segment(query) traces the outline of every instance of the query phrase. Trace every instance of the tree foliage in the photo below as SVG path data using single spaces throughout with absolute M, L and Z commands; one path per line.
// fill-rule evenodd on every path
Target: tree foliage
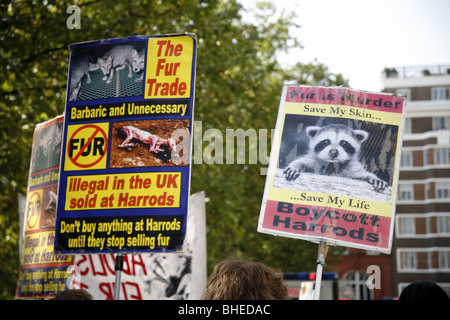
M 134 33 L 145 35 L 190 32 L 197 34 L 198 44 L 195 108 L 194 119 L 202 123 L 202 133 L 213 127 L 225 134 L 226 129 L 274 129 L 282 85 L 286 80 L 302 84 L 347 85 L 343 76 L 329 73 L 327 67 L 316 61 L 306 64 L 298 63 L 288 69 L 282 69 L 277 60 L 278 53 L 300 44 L 292 34 L 299 26 L 292 22 L 293 13 L 286 13 L 276 16 L 273 5 L 266 2 L 259 4 L 251 22 L 242 18 L 243 8 L 237 0 L 145 0 L 141 1 L 89 0 L 76 2 L 81 10 L 81 29 L 68 29 L 66 22 L 70 15 L 66 11 L 73 1 L 7 1 L 1 3 L 0 38 L 0 89 L 2 98 L 0 102 L 0 128 L 1 132 L 0 159 L 0 298 L 14 297 L 19 261 L 19 235 L 18 196 L 26 194 L 32 140 L 35 125 L 63 113 L 65 103 L 69 50 L 69 44 L 93 40 L 129 36 Z M 230 254 L 243 254 L 266 263 L 284 271 L 295 271 L 313 269 L 317 246 L 307 242 L 261 234 L 256 231 L 265 180 L 265 176 L 260 174 L 261 164 L 249 164 L 247 155 L 247 164 L 192 164 L 191 193 L 204 190 L 209 200 L 207 204 L 207 248 L 209 269 L 221 259 Z M 206 139 L 201 147 L 205 148 L 211 141 Z

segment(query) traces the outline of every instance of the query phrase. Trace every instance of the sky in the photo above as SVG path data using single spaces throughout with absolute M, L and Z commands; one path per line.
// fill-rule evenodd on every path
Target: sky
M 340 73 L 349 80 L 350 86 L 355 89 L 378 92 L 382 90 L 381 73 L 385 67 L 435 65 L 450 65 L 450 0 L 277 0 L 273 2 L 277 8 L 296 12 L 295 22 L 302 27 L 291 34 L 300 41 L 303 48 L 291 50 L 287 55 L 280 55 L 280 63 L 310 62 L 315 59 L 327 66 L 332 73 Z M 250 9 L 257 0 L 240 0 L 244 7 Z

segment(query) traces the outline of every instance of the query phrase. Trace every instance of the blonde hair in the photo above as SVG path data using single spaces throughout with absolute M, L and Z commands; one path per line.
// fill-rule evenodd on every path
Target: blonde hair
M 203 300 L 289 300 L 289 295 L 286 285 L 283 280 L 282 275 L 270 267 L 262 263 L 249 261 L 238 259 L 228 259 L 218 263 L 215 267 L 207 282 L 205 291 L 203 295 Z

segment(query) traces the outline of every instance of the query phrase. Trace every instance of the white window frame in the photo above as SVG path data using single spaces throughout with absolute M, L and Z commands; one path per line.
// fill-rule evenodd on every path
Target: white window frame
M 450 116 L 436 116 L 432 118 L 432 125 L 433 131 L 443 130 L 447 130 L 450 129 Z
M 405 118 L 404 127 L 403 132 L 406 134 L 411 134 L 412 132 L 412 118 Z
M 399 255 L 400 262 L 399 269 L 405 271 L 416 271 L 417 269 L 417 252 L 413 251 L 401 251 Z
M 397 271 L 400 273 L 448 273 L 450 270 L 450 247 L 428 247 L 426 248 L 397 248 L 396 252 L 397 262 Z M 418 266 L 418 253 L 427 254 L 427 267 L 419 269 Z M 432 266 L 432 256 L 437 253 L 438 260 L 438 266 Z
M 412 100 L 411 97 L 411 89 L 409 88 L 400 88 L 396 89 L 396 95 L 402 95 L 406 97 L 407 99 L 407 100 L 411 101 Z
M 450 250 L 440 250 L 438 253 L 438 258 L 439 264 L 438 268 L 442 270 L 450 270 Z
M 437 148 L 435 149 L 434 150 L 434 164 L 437 165 L 446 165 L 450 164 L 450 148 Z
M 435 184 L 435 189 L 436 199 L 450 199 L 450 181 L 437 181 Z
M 450 214 L 448 215 L 441 215 L 436 217 L 437 229 L 437 233 L 441 235 L 446 235 L 450 236 Z
M 400 163 L 400 167 L 403 168 L 409 168 L 413 167 L 413 156 L 412 151 L 402 151 L 401 154 Z
M 401 201 L 413 201 L 414 199 L 414 185 L 412 184 L 398 184 L 398 200 Z
M 399 217 L 400 228 L 399 230 L 400 236 L 412 236 L 416 234 L 416 229 L 415 218 L 413 217 Z
M 433 87 L 432 90 L 432 100 L 449 100 L 450 98 L 450 88 L 448 87 Z
M 396 238 L 403 239 L 420 239 L 443 238 L 450 238 L 450 212 L 430 212 L 432 213 L 416 214 L 396 214 L 395 219 L 395 230 Z M 417 234 L 416 231 L 417 219 L 425 219 L 425 223 L 426 233 Z
M 351 271 L 344 275 L 343 279 L 339 281 L 340 293 L 346 293 L 340 298 L 348 298 L 354 300 L 373 300 L 373 289 L 368 289 L 367 283 L 368 275 L 362 271 L 354 270 L 356 271 Z

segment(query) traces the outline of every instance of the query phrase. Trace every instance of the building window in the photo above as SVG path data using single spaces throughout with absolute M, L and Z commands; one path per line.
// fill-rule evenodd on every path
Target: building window
M 397 257 L 398 271 L 406 273 L 411 272 L 437 272 L 448 273 L 450 270 L 450 247 L 440 247 L 438 248 L 409 248 L 411 249 L 403 248 L 397 249 Z
M 412 159 L 412 152 L 410 151 L 402 151 L 401 156 L 400 162 L 400 166 L 404 168 L 411 167 L 413 166 Z
M 370 290 L 367 286 L 367 281 L 368 277 L 366 273 L 359 271 L 348 272 L 340 282 L 339 287 L 339 296 L 341 299 L 358 300 L 373 300 L 373 290 Z
M 439 234 L 450 234 L 450 215 L 448 216 L 438 216 L 437 219 L 437 230 Z
M 430 165 L 433 164 L 432 162 L 433 150 L 431 149 L 425 149 L 423 153 L 423 160 L 424 166 Z
M 427 262 L 429 269 L 433 269 L 433 255 L 434 255 L 432 251 L 429 251 L 427 254 L 428 261 Z
M 404 252 L 400 252 L 400 269 L 403 270 L 416 270 L 417 268 L 417 254 L 416 252 L 408 251 L 402 251 Z
M 399 184 L 398 187 L 399 191 L 398 196 L 398 200 L 404 201 L 413 200 L 414 200 L 414 189 L 412 184 Z
M 449 269 L 450 271 L 450 250 L 441 250 L 443 251 L 439 251 L 438 258 L 439 256 L 439 269 Z
M 450 164 L 450 148 L 438 148 L 434 150 L 434 152 L 435 164 L 440 165 L 446 165 Z
M 450 99 L 450 88 L 448 87 L 435 87 L 433 88 L 432 89 L 432 100 L 446 100 Z
M 436 182 L 436 198 L 439 199 L 449 199 L 450 197 L 450 182 L 446 181 L 442 182 Z
M 399 219 L 400 229 L 399 231 L 400 235 L 413 235 L 416 233 L 415 218 L 411 217 L 400 217 Z
M 400 88 L 396 90 L 396 95 L 402 95 L 406 97 L 407 99 L 411 101 L 412 100 L 411 97 L 411 89 L 409 88 Z
M 440 117 L 433 117 L 433 130 L 445 130 L 450 128 L 450 117 L 446 116 L 442 116 Z
M 432 218 L 429 216 L 425 218 L 426 228 L 426 235 L 431 234 L 433 233 L 432 224 Z
M 404 133 L 407 134 L 411 134 L 412 132 L 412 119 L 410 118 L 406 118 L 404 124 Z

